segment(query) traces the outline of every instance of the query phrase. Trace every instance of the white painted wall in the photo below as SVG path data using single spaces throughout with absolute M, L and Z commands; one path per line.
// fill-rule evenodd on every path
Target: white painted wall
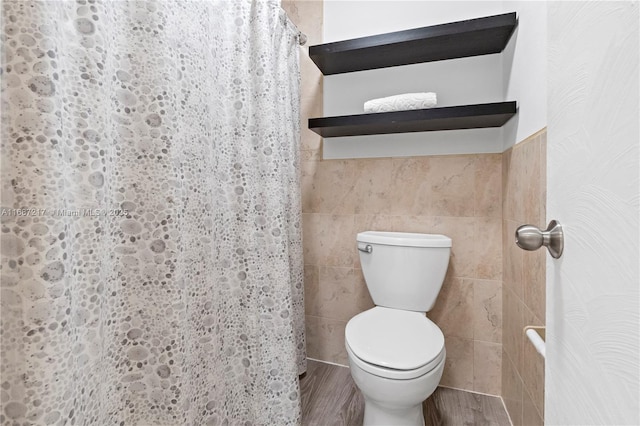
M 565 251 L 561 259 L 547 261 L 547 319 L 545 421 L 551 425 L 640 425 L 640 177 L 640 73 L 639 69 L 640 37 L 638 2 L 554 2 L 549 4 L 549 96 L 547 217 L 562 222 L 565 233 Z
M 326 43 L 419 27 L 475 18 L 483 16 L 504 13 L 502 1 L 439 1 L 421 0 L 415 1 L 397 0 L 324 0 L 323 43 Z
M 502 55 L 503 71 L 502 75 L 504 100 L 518 100 L 519 113 L 503 127 L 503 151 L 522 141 L 547 125 L 547 1 L 503 1 L 504 12 L 515 11 L 519 16 L 519 25 Z
M 433 91 L 438 93 L 438 106 L 448 106 L 514 100 L 519 101 L 520 113 L 504 128 L 331 138 L 324 138 L 324 158 L 346 158 L 404 156 L 467 153 L 501 152 L 516 141 L 520 141 L 546 125 L 546 45 L 538 41 L 546 28 L 546 4 L 537 2 L 473 1 L 420 1 L 324 0 L 323 43 L 347 39 L 516 11 L 521 14 L 519 27 L 504 53 L 328 76 L 324 76 L 324 116 L 356 114 L 363 112 L 363 103 L 368 99 L 415 91 Z

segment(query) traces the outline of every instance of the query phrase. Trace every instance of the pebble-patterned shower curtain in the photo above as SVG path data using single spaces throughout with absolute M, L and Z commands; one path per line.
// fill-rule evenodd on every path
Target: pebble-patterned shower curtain
M 275 0 L 47 1 L 4 1 L 2 5 L 2 74 L 1 313 L 1 425 L 284 425 L 300 423 L 298 374 L 305 369 L 299 171 L 299 87 L 298 34 Z

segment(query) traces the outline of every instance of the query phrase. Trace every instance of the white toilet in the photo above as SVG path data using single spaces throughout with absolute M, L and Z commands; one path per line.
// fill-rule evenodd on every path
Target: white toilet
M 422 404 L 435 390 L 441 378 L 445 362 L 444 336 L 439 328 L 424 315 L 433 307 L 443 282 L 450 255 L 451 239 L 443 235 L 369 231 L 357 234 L 357 242 L 363 272 L 368 289 L 376 306 L 353 317 L 346 326 L 345 339 L 352 377 L 365 398 L 364 426 L 424 425 Z

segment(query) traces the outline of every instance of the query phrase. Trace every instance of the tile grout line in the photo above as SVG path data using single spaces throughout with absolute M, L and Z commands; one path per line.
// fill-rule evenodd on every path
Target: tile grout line
M 470 393 L 481 395 L 496 398 L 500 398 L 502 401 L 502 397 L 499 395 L 490 394 L 473 390 L 463 389 L 450 386 L 440 385 L 439 383 L 438 387 L 455 390 L 458 391 Z
M 511 416 L 506 406 L 506 404 L 503 398 L 501 396 L 499 397 L 505 412 L 509 421 L 511 426 L 514 426 Z
M 321 363 L 335 366 L 345 368 L 349 368 L 349 366 L 328 361 L 321 360 L 308 357 L 307 358 L 308 361 L 313 361 Z

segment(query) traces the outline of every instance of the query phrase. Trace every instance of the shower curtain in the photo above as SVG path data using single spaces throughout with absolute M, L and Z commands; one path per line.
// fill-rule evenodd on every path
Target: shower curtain
M 275 0 L 181 1 L 4 1 L 2 5 L 2 143 L 0 343 L 1 347 L 0 424 L 145 425 L 286 425 L 300 422 L 299 373 L 305 369 L 299 171 L 299 92 L 298 33 Z

